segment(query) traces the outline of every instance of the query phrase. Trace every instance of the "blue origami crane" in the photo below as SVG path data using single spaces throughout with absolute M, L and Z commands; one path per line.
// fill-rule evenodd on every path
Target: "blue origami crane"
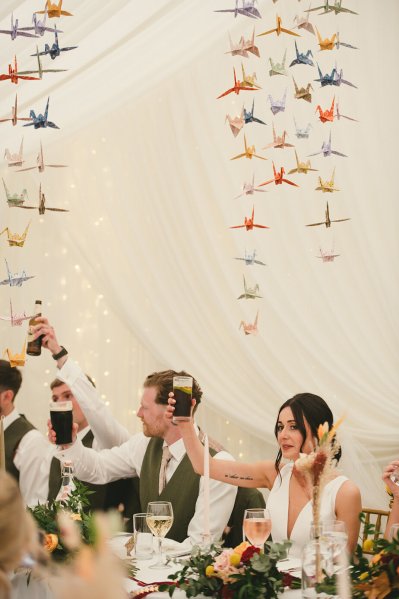
M 54 123 L 48 120 L 49 96 L 48 98 L 44 114 L 45 115 L 39 114 L 36 116 L 35 110 L 30 110 L 30 116 L 33 121 L 24 125 L 24 127 L 33 125 L 35 129 L 49 127 L 59 129 L 59 127 Z
M 257 123 L 266 125 L 266 123 L 259 119 L 255 117 L 254 116 L 254 101 L 253 99 L 252 107 L 251 111 L 247 111 L 244 106 L 244 120 L 245 124 L 248 124 L 252 122 L 256 122 Z
M 315 156 L 321 154 L 323 154 L 324 157 L 328 157 L 332 155 L 332 154 L 343 157 L 347 157 L 348 156 L 336 150 L 332 150 L 331 143 L 331 133 L 330 131 L 329 137 L 329 141 L 327 142 L 323 142 L 321 150 L 319 152 L 313 153 L 307 156 Z
M 38 36 L 43 36 L 45 32 L 55 32 L 55 29 L 51 27 L 46 27 L 47 12 L 46 8 L 44 15 L 45 15 L 43 20 L 38 19 L 36 13 L 33 13 L 32 17 L 33 27 L 29 27 L 21 28 L 22 31 L 33 31 Z M 58 31 L 62 33 L 61 29 Z
M 313 56 L 311 49 L 309 49 L 306 53 L 301 53 L 298 51 L 297 42 L 295 41 L 296 58 L 293 60 L 289 66 L 291 67 L 297 64 L 302 64 L 306 65 L 315 66 L 314 65 L 313 61 L 308 57 Z
M 60 48 L 58 40 L 58 35 L 56 25 L 55 28 L 54 32 L 55 36 L 55 42 L 53 43 L 51 47 L 46 42 L 45 46 L 45 50 L 39 53 L 39 55 L 50 55 L 51 59 L 55 59 L 56 57 L 60 56 L 60 53 L 64 51 L 70 51 L 70 50 L 78 48 L 78 46 L 76 46 Z M 36 55 L 32 55 L 30 56 L 34 56 Z
M 358 87 L 352 83 L 348 81 L 343 79 L 343 69 L 340 69 L 339 74 L 336 67 L 332 68 L 331 74 L 327 74 L 323 75 L 320 68 L 318 64 L 317 65 L 319 74 L 319 78 L 314 80 L 321 83 L 321 87 L 324 87 L 328 85 L 339 86 L 342 84 L 345 84 L 355 88 Z
M 213 12 L 219 12 L 226 13 L 224 12 L 230 13 L 228 12 L 234 13 L 235 19 L 238 15 L 238 14 L 252 18 L 261 18 L 261 15 L 258 10 L 255 6 L 256 0 L 241 0 L 242 7 L 238 6 L 240 0 L 235 0 L 235 8 L 229 9 L 216 10 Z
M 30 33 L 27 32 L 26 28 L 20 28 L 18 23 L 18 19 L 16 19 L 14 23 L 13 14 L 12 12 L 11 19 L 11 28 L 8 30 L 0 30 L 0 33 L 7 34 L 5 35 L 10 35 L 12 41 L 16 39 L 18 36 L 29 37 L 37 37 L 37 35 Z

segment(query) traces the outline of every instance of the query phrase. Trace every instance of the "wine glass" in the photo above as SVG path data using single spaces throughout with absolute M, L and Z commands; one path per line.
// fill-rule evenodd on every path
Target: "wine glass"
M 271 531 L 271 520 L 269 511 L 264 508 L 251 508 L 245 510 L 243 522 L 243 537 L 246 537 L 253 546 L 263 549 L 264 544 L 269 536 Z
M 155 501 L 153 502 L 148 502 L 146 519 L 149 528 L 157 539 L 158 547 L 158 557 L 156 563 L 148 567 L 157 569 L 164 568 L 169 568 L 169 566 L 164 563 L 162 557 L 162 539 L 170 529 L 173 523 L 173 511 L 172 504 L 167 501 Z

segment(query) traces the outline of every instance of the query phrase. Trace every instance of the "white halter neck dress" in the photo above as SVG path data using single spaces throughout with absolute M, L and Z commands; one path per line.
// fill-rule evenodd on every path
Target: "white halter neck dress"
M 292 473 L 294 463 L 290 462 L 281 468 L 281 478 L 277 476 L 269 495 L 267 502 L 267 507 L 270 512 L 272 524 L 272 529 L 271 533 L 274 542 L 280 542 L 288 538 L 287 531 L 288 517 L 289 485 Z M 290 540 L 293 544 L 289 553 L 290 557 L 300 558 L 302 553 L 303 548 L 310 538 L 310 528 L 312 520 L 312 506 L 310 500 L 303 508 L 299 514 L 291 532 Z M 329 520 L 335 520 L 335 503 L 337 492 L 345 481 L 348 480 L 347 477 L 340 475 L 326 484 L 322 492 L 320 516 L 321 522 Z

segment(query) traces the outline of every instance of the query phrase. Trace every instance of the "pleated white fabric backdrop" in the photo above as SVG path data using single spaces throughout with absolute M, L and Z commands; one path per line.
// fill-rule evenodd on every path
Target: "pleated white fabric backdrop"
M 243 63 L 248 73 L 256 71 L 262 92 L 215 100 L 232 82 L 232 65 L 240 72 L 240 60 L 227 55 L 229 30 L 233 39 L 274 27 L 276 11 L 290 28 L 295 14 L 305 9 L 304 2 L 259 2 L 262 22 L 212 13 L 213 9 L 226 7 L 229 1 L 162 1 L 101 3 L 72 1 L 64 6 L 76 15 L 59 23 L 62 45 L 80 45 L 47 66 L 72 69 L 65 74 L 47 75 L 42 82 L 20 83 L 17 88 L 21 114 L 35 106 L 41 113 L 50 94 L 50 116 L 62 129 L 38 131 L 1 124 L 2 144 L 15 152 L 24 134 L 26 162 L 33 163 L 41 139 L 48 162 L 69 164 L 69 168 L 17 174 L 3 164 L 1 173 L 12 191 L 27 187 L 32 205 L 41 181 L 48 205 L 70 209 L 68 214 L 46 213 L 42 218 L 32 211 L 0 209 L 1 223 L 18 232 L 32 216 L 31 230 L 24 249 L 0 246 L 13 271 L 23 268 L 37 277 L 20 288 L 0 287 L 0 311 L 6 314 L 10 296 L 15 310 L 29 310 L 36 297 L 44 299 L 47 313 L 71 353 L 96 379 L 101 393 L 115 414 L 133 431 L 140 425 L 134 417 L 143 378 L 155 368 L 189 369 L 204 387 L 206 402 L 200 418 L 204 426 L 242 460 L 274 456 L 273 426 L 279 405 L 296 392 L 310 391 L 324 396 L 337 417 L 347 414 L 342 430 L 345 471 L 361 485 L 365 503 L 384 506 L 386 501 L 379 478 L 381 465 L 398 455 L 398 320 L 397 237 L 398 207 L 396 188 L 398 121 L 396 111 L 398 87 L 396 76 L 398 6 L 396 0 L 386 0 L 382 9 L 370 0 L 346 2 L 361 14 L 313 17 L 325 38 L 339 28 L 340 37 L 361 49 L 316 53 L 314 37 L 306 33 L 297 41 L 302 52 L 311 46 L 324 74 L 337 62 L 345 77 L 359 87 L 315 88 L 314 97 L 325 109 L 335 93 L 342 113 L 360 120 L 323 125 L 314 116 L 314 106 L 293 99 L 291 78 L 269 77 L 269 57 L 280 61 L 286 47 L 288 65 L 294 57 L 293 38 L 256 38 L 262 56 Z M 272 177 L 272 160 L 290 170 L 295 161 L 293 149 L 261 151 L 272 138 L 272 121 L 279 134 L 285 127 L 302 160 L 319 149 L 331 129 L 334 146 L 349 158 L 312 158 L 312 165 L 319 173 L 289 176 L 300 188 L 267 186 L 267 193 L 237 199 L 242 183 L 254 174 L 256 184 Z M 40 359 L 28 358 L 18 405 L 43 429 L 54 363 L 48 355 Z M 243 132 L 235 140 L 223 118 L 251 105 L 255 97 L 255 114 L 268 124 L 245 126 L 246 137 L 268 161 L 228 160 L 243 148 Z M 352 218 L 329 229 L 304 227 L 323 218 L 326 194 L 314 191 L 318 175 L 327 180 L 335 165 L 338 193 L 328 197 L 333 218 Z M 0 54 L 3 68 L 16 51 L 20 70 L 32 67 L 35 41 L 3 38 Z M 1 28 L 7 28 L 11 10 L 26 23 L 37 3 L 8 1 L 1 4 Z M 26 333 L 0 322 L 1 345 L 19 351 Z M 287 112 L 273 117 L 266 102 L 267 95 L 280 96 L 288 86 Z M 228 230 L 249 215 L 255 203 L 256 221 L 270 226 L 270 230 Z M 15 87 L 1 81 L 0 114 L 6 116 L 14 100 Z M 238 301 L 244 274 L 249 285 L 259 284 L 262 299 Z M 267 266 L 246 267 L 235 259 L 254 247 Z M 289 69 L 301 85 L 318 77 L 316 69 L 300 66 Z M 259 335 L 246 337 L 238 327 L 241 320 L 252 321 L 259 309 Z M 309 140 L 296 140 L 293 115 L 299 125 L 313 124 Z M 317 258 L 319 248 L 335 250 L 341 256 L 327 265 Z

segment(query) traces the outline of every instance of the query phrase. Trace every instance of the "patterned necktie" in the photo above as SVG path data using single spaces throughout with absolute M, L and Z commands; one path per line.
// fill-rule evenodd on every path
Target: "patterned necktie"
M 159 478 L 159 495 L 161 494 L 166 485 L 166 472 L 167 466 L 172 457 L 173 457 L 167 445 L 166 444 L 163 448 L 162 458 L 160 467 Z

